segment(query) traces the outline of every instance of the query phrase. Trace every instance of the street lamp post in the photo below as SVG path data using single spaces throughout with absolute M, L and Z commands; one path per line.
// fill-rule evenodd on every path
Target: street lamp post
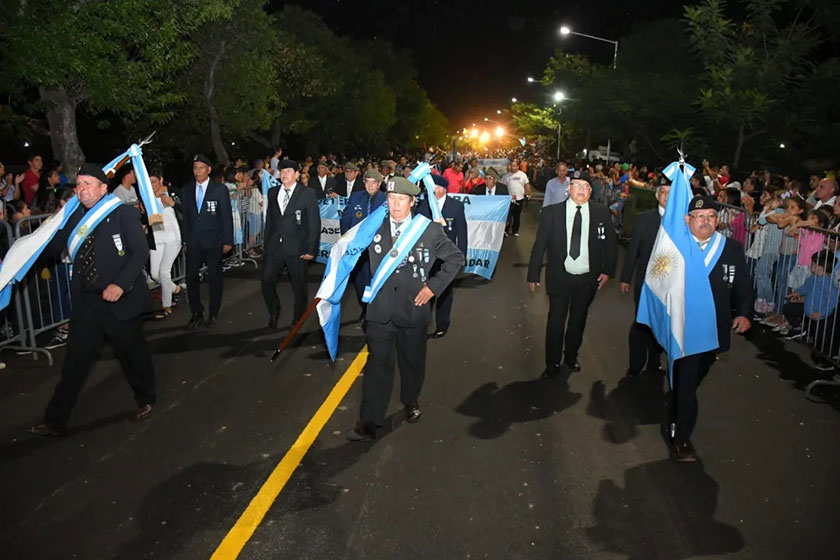
M 557 160 L 559 163 L 560 157 L 560 150 L 562 127 L 562 107 L 558 109 L 558 120 L 557 143 Z M 562 102 L 565 98 L 565 93 L 562 91 L 558 91 L 553 94 L 553 98 L 556 104 Z

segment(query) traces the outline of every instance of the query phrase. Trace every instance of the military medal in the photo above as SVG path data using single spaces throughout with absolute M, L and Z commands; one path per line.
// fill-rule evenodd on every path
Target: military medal
M 410 255 L 408 258 L 408 262 L 413 263 L 414 263 L 415 259 L 413 255 Z
M 80 237 L 86 235 L 89 230 L 89 229 L 87 225 L 83 225 L 78 229 L 77 234 Z
M 394 248 L 389 252 L 390 257 L 395 258 L 398 256 L 398 251 Z
M 363 216 L 363 214 L 361 210 L 357 210 L 356 214 L 355 212 L 355 217 L 358 218 L 362 218 Z
M 417 278 L 418 276 L 418 271 L 417 273 L 418 268 L 417 264 L 414 264 L 413 267 L 413 272 L 412 276 L 413 278 Z
M 379 243 L 381 240 L 381 235 L 377 233 L 374 237 L 373 240 L 375 243 Z
M 378 254 L 379 254 L 382 252 L 382 248 L 381 246 L 377 244 L 378 245 L 374 245 L 374 252 Z
M 124 256 L 125 254 L 121 237 L 118 233 L 112 236 L 112 237 L 119 256 Z

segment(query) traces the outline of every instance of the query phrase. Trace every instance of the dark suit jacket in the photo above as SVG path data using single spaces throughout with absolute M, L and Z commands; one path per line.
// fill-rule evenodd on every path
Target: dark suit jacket
M 425 326 L 430 322 L 432 305 L 428 304 L 418 308 L 414 303 L 414 299 L 423 287 L 423 277 L 427 278 L 426 284 L 435 295 L 441 294 L 454 278 L 464 263 L 465 256 L 446 236 L 441 225 L 436 223 L 430 223 L 409 253 L 414 259 L 412 263 L 406 259 L 391 275 L 382 287 L 374 300 L 368 305 L 366 317 L 368 322 L 385 323 L 390 321 L 399 326 Z M 392 247 L 389 217 L 386 217 L 378 231 L 379 241 L 375 241 L 368 249 L 371 270 L 374 275 L 383 258 L 387 256 Z M 434 274 L 432 268 L 437 260 L 442 261 Z M 425 258 L 427 251 L 429 258 L 427 263 Z M 414 278 L 415 266 L 418 274 Z
M 567 253 L 566 210 L 568 201 L 548 206 L 542 210 L 537 236 L 532 249 L 527 278 L 528 282 L 538 283 L 540 279 L 543 255 L 548 252 L 545 282 L 547 292 L 551 295 L 556 294 L 564 288 L 566 276 L 564 265 Z M 596 275 L 605 274 L 611 277 L 615 274 L 617 255 L 617 243 L 610 213 L 607 207 L 589 200 L 589 222 L 588 249 L 590 272 Z
M 458 200 L 448 196 L 441 213 L 443 217 L 447 222 L 447 226 L 444 227 L 444 231 L 449 239 L 450 239 L 466 257 L 468 244 L 468 229 L 465 214 L 464 204 Z M 431 211 L 428 200 L 424 199 L 417 207 L 417 213 L 422 215 L 430 219 L 432 218 Z
M 264 236 L 265 242 L 265 251 L 267 255 L 282 252 L 287 255 L 298 256 L 304 254 L 316 256 L 318 252 L 321 229 L 321 223 L 319 206 L 315 193 L 299 182 L 293 192 L 285 212 L 281 215 L 278 196 L 282 187 L 273 187 L 268 191 L 267 200 L 267 213 Z
M 657 209 L 639 213 L 633 228 L 633 233 L 630 244 L 625 255 L 624 265 L 620 277 L 620 282 L 633 283 L 635 300 L 638 305 L 641 289 L 644 283 L 647 267 L 661 222 L 661 217 Z
M 717 352 L 726 352 L 730 347 L 730 343 L 733 318 L 739 316 L 750 318 L 753 304 L 752 282 L 744 254 L 744 248 L 739 242 L 733 239 L 727 238 L 721 255 L 716 265 L 710 273 L 709 280 L 715 304 L 719 345 Z
M 347 182 L 346 177 L 343 173 L 334 177 L 335 183 L 331 192 L 337 192 L 338 195 L 343 197 L 347 195 Z M 364 181 L 360 172 L 354 181 L 351 194 L 360 191 L 364 191 Z M 325 194 L 329 195 L 329 192 Z
M 495 195 L 502 195 L 509 196 L 509 192 L 507 186 L 501 183 L 496 182 Z M 485 183 L 474 188 L 471 194 L 478 195 L 487 195 L 487 188 Z
M 212 249 L 219 248 L 223 245 L 233 245 L 233 223 L 230 196 L 226 186 L 211 180 L 207 187 L 200 212 L 196 205 L 196 184 L 194 180 L 181 188 L 181 198 L 183 214 L 183 241 L 189 246 L 197 246 L 203 249 Z
M 316 198 L 321 199 L 326 198 L 326 193 L 331 192 L 335 189 L 335 178 L 327 173 L 325 187 L 322 189 L 320 181 L 317 175 L 311 176 L 307 186 L 315 191 Z
M 144 277 L 143 271 L 149 258 L 149 247 L 141 225 L 139 211 L 135 208 L 123 205 L 118 207 L 89 234 L 94 237 L 97 278 L 93 288 L 99 295 L 110 284 L 114 284 L 123 289 L 124 293 L 117 302 L 104 302 L 117 319 L 124 320 L 129 319 L 147 311 L 152 306 L 152 298 Z M 66 247 L 69 236 L 84 215 L 85 209 L 80 205 L 43 251 L 42 257 L 57 257 Z M 73 264 L 77 273 L 73 274 L 71 282 L 71 302 L 74 313 L 82 304 L 83 277 L 79 251 Z M 120 241 L 124 255 L 120 256 L 116 239 Z
M 376 192 L 372 198 L 365 191 L 353 193 L 349 198 L 340 218 L 340 229 L 342 235 L 358 223 L 368 216 L 368 202 L 370 199 L 370 211 L 372 212 L 381 205 L 386 202 L 386 194 L 380 191 Z

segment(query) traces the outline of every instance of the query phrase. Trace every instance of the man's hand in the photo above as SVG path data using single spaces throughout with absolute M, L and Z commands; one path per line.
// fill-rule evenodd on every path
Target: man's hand
M 625 294 L 629 293 L 631 286 L 629 283 L 623 282 L 619 282 L 619 287 L 620 293 Z
M 313 259 L 314 258 L 313 255 L 309 254 L 304 254 L 300 255 L 300 257 L 301 259 L 306 260 L 308 261 Z
M 422 306 L 429 302 L 434 296 L 434 294 L 427 286 L 423 286 L 415 298 L 414 302 L 417 307 Z
M 223 254 L 225 254 L 229 252 L 232 248 L 232 245 L 225 244 L 222 248 L 223 250 Z
M 598 285 L 598 290 L 599 290 L 608 282 L 609 278 L 609 276 L 605 274 L 600 274 L 597 279 Z
M 539 283 L 532 282 L 528 282 L 529 291 L 532 293 L 534 293 L 536 289 L 536 287 L 540 285 Z
M 109 284 L 103 292 L 102 297 L 105 301 L 110 302 L 115 302 L 120 299 L 124 292 L 122 288 L 115 284 Z
M 733 328 L 737 334 L 743 334 L 751 328 L 751 323 L 749 319 L 743 316 L 739 316 L 734 319 L 733 324 Z

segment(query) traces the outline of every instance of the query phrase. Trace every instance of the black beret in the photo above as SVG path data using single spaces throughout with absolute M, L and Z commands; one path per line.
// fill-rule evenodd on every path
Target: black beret
M 107 175 L 105 173 L 99 165 L 92 163 L 84 163 L 81 167 L 77 175 L 82 177 L 82 175 L 96 177 L 101 183 L 107 183 L 108 181 Z
M 433 173 L 432 178 L 432 179 L 435 185 L 440 186 L 441 186 L 448 189 L 449 183 L 449 181 L 444 177 L 440 175 L 434 174 Z
M 206 155 L 202 154 L 196 154 L 193 159 L 193 162 L 200 162 L 212 167 L 212 164 L 210 160 Z
M 288 159 L 284 159 L 278 163 L 278 170 L 289 168 L 293 169 L 295 171 L 299 171 L 300 168 L 298 163 L 296 161 Z
M 698 195 L 693 198 L 689 203 L 688 212 L 698 209 L 712 209 L 718 212 L 719 208 L 719 204 L 713 197 L 705 195 Z

